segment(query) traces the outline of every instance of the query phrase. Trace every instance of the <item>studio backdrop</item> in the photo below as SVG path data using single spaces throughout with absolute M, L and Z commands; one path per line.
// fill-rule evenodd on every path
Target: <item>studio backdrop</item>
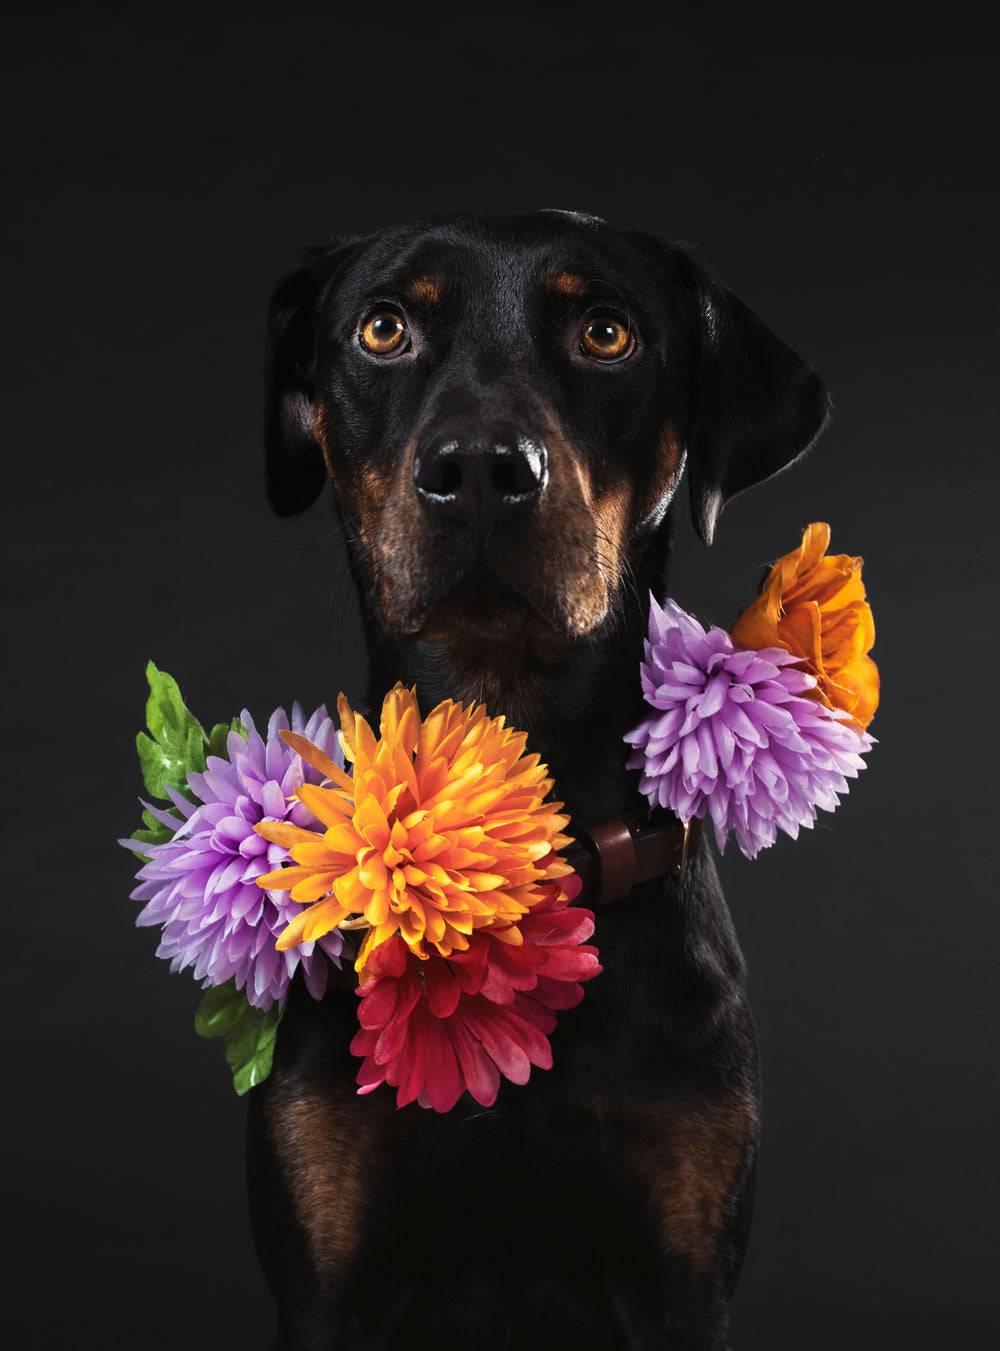
M 730 626 L 765 568 L 815 520 L 831 523 L 833 551 L 863 555 L 883 688 L 869 763 L 835 817 L 747 862 L 731 845 L 719 863 L 746 960 L 764 1060 L 763 1146 L 756 1218 L 732 1317 L 734 1351 L 981 1348 L 997 1337 L 993 810 L 995 612 L 996 114 L 986 7 L 836 6 L 352 7 L 290 4 L 255 13 L 239 7 L 50 6 L 8 23 L 3 88 L 9 103 L 4 398 L 7 883 L 5 889 L 5 1324 L 20 1347 L 266 1348 L 274 1314 L 249 1236 L 243 1170 L 245 1115 L 218 1047 L 193 1035 L 198 986 L 156 959 L 154 932 L 136 929 L 132 858 L 114 842 L 137 827 L 141 786 L 133 741 L 144 720 L 146 661 L 170 671 L 205 724 L 284 705 L 367 700 L 361 626 L 331 501 L 283 521 L 268 512 L 261 468 L 262 346 L 267 297 L 303 247 L 439 212 L 503 213 L 557 206 L 687 240 L 829 383 L 834 421 L 805 461 L 729 505 L 708 549 L 681 510 L 672 594 L 703 621 Z

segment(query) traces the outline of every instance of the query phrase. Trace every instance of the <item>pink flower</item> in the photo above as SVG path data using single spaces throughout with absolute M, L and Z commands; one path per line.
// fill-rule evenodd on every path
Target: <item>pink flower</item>
M 544 887 L 543 899 L 517 922 L 524 941 L 517 945 L 503 941 L 507 929 L 481 929 L 472 934 L 469 948 L 446 959 L 434 954 L 421 961 L 397 935 L 371 951 L 366 964 L 371 976 L 359 989 L 361 1029 L 351 1042 L 352 1053 L 365 1057 L 358 1075 L 359 1092 L 368 1093 L 384 1081 L 397 1088 L 397 1106 L 415 1101 L 442 1113 L 452 1108 L 464 1090 L 485 1107 L 496 1101 L 501 1075 L 518 1084 L 527 1083 L 532 1066 L 551 1069 L 552 1057 L 548 1037 L 556 1024 L 556 1010 L 575 1006 L 584 996 L 580 983 L 601 972 L 595 947 L 582 944 L 593 933 L 593 914 L 569 906 L 579 889 L 579 880 L 571 878 Z

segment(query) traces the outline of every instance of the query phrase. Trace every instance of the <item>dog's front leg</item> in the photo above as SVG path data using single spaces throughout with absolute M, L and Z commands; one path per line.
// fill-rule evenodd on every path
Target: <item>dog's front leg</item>
M 278 1306 L 278 1332 L 272 1351 L 327 1351 L 331 1347 L 373 1351 L 382 1346 L 410 1293 L 398 1268 L 379 1275 L 367 1270 L 364 1303 L 354 1308 L 350 1296 L 357 1270 L 364 1263 L 368 1236 L 377 1222 L 384 1171 L 413 1116 L 396 1113 L 392 1100 L 382 1093 L 359 1099 L 355 1081 L 358 1062 L 347 1049 L 357 1024 L 356 996 L 350 990 L 332 989 L 319 1004 L 297 985 L 290 995 L 271 1076 L 250 1094 L 248 1164 L 251 1223 L 260 1260 Z
M 675 1101 L 643 1120 L 632 1120 L 617 1136 L 620 1146 L 619 1166 L 629 1175 L 622 1192 L 634 1186 L 643 1192 L 646 1227 L 656 1252 L 646 1259 L 659 1270 L 658 1279 L 652 1282 L 641 1260 L 633 1272 L 618 1271 L 609 1282 L 610 1294 L 627 1335 L 628 1346 L 640 1351 L 726 1351 L 729 1301 L 739 1273 L 751 1216 L 756 1166 L 756 1110 L 747 1088 L 735 1085 L 721 1094 Z M 627 1231 L 636 1233 L 635 1216 L 624 1218 Z

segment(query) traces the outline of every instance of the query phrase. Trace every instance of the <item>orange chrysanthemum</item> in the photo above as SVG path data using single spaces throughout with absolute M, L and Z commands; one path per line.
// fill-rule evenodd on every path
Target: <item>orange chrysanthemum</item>
M 799 657 L 817 681 L 816 695 L 828 708 L 845 710 L 860 729 L 866 728 L 876 710 L 879 697 L 879 674 L 875 662 L 867 655 L 874 642 L 874 623 L 861 578 L 862 559 L 843 555 L 826 557 L 831 528 L 826 523 L 812 523 L 804 532 L 802 546 L 779 559 L 763 582 L 758 598 L 740 617 L 730 632 L 735 642 L 747 648 L 781 647 Z
M 467 950 L 472 932 L 487 928 L 501 941 L 518 946 L 523 941 L 517 922 L 542 895 L 542 884 L 572 872 L 556 852 L 569 843 L 560 804 L 543 801 L 553 785 L 537 755 L 525 755 L 526 736 L 505 727 L 503 717 L 489 718 L 483 706 L 442 702 L 422 722 L 414 691 L 397 684 L 384 700 L 379 738 L 340 696 L 341 738 L 354 772 L 350 777 L 301 735 L 282 734 L 303 759 L 327 776 L 327 786 L 303 785 L 295 795 L 327 827 L 323 834 L 273 820 L 254 827 L 266 839 L 289 848 L 294 864 L 256 879 L 261 887 L 290 891 L 291 899 L 306 905 L 276 941 L 279 951 L 317 939 L 338 926 L 369 928 L 356 964 L 362 974 L 370 951 L 398 933 L 418 958 Z

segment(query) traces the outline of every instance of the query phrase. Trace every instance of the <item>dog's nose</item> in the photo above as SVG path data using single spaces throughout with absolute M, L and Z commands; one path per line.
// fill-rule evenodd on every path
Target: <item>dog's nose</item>
M 444 432 L 431 437 L 419 446 L 414 459 L 413 479 L 417 495 L 425 509 L 434 514 L 473 524 L 487 524 L 526 510 L 538 501 L 544 491 L 548 477 L 547 454 L 544 444 L 506 432 L 485 437 L 466 437 Z

